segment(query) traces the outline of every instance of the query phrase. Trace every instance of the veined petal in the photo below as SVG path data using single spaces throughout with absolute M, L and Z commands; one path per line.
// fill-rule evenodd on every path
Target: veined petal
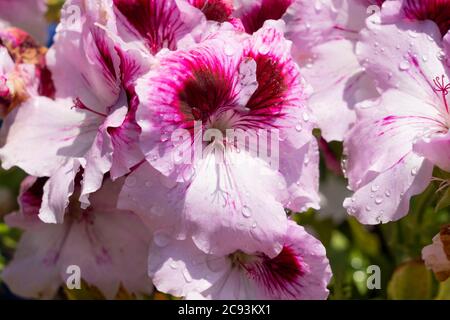
M 82 157 L 89 148 L 95 136 L 99 120 L 96 116 L 72 108 L 73 103 L 69 100 L 58 99 L 54 101 L 43 97 L 38 97 L 28 100 L 18 108 L 14 109 L 6 118 L 2 128 L 2 147 L 0 151 L 0 157 L 4 168 L 10 168 L 17 165 L 33 176 L 50 176 L 54 170 L 62 165 L 67 157 Z

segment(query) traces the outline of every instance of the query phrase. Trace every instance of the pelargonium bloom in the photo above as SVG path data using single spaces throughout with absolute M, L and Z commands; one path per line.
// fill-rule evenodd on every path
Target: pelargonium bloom
M 325 299 L 328 295 L 327 285 L 331 277 L 331 272 L 328 260 L 325 254 L 325 249 L 321 243 L 305 231 L 302 227 L 291 221 L 286 234 L 283 238 L 283 247 L 280 253 L 274 257 L 269 257 L 263 253 L 246 253 L 239 251 L 224 256 L 208 255 L 198 249 L 191 240 L 177 241 L 168 238 L 156 240 L 150 250 L 149 267 L 149 274 L 154 279 L 154 283 L 158 290 L 180 297 L 184 297 L 188 299 L 284 299 Z
M 131 293 L 142 294 L 151 293 L 153 287 L 146 273 L 148 245 L 151 239 L 147 230 L 136 215 L 131 212 L 116 209 L 117 196 L 122 182 L 113 183 L 107 180 L 101 190 L 92 196 L 92 206 L 86 210 L 81 209 L 77 200 L 73 198 L 67 210 L 65 222 L 61 224 L 45 224 L 38 217 L 39 209 L 43 201 L 45 178 L 28 177 L 23 181 L 19 199 L 20 211 L 6 216 L 5 220 L 9 226 L 24 230 L 13 259 L 5 268 L 0 276 L 15 294 L 29 298 L 53 298 L 60 286 L 65 284 L 71 273 L 67 271 L 70 266 L 80 267 L 80 275 L 83 280 L 99 289 L 107 299 L 115 298 L 120 286 Z
M 355 46 L 359 36 L 359 31 L 363 28 L 365 19 L 369 16 L 367 9 L 369 5 L 367 0 L 316 1 L 314 5 L 307 1 L 295 1 L 287 11 L 283 18 L 287 25 L 286 36 L 294 42 L 294 49 L 296 61 L 300 64 L 305 78 L 314 89 L 314 94 L 311 98 L 310 105 L 317 119 L 318 125 L 325 140 L 330 141 L 335 140 L 342 141 L 346 133 L 355 120 L 354 105 L 364 99 L 377 96 L 372 81 L 365 73 L 358 61 L 355 54 Z M 340 121 L 334 121 L 338 117 Z
M 117 30 L 118 34 L 124 41 L 133 43 L 140 46 L 144 51 L 156 56 L 163 49 L 176 50 L 178 47 L 178 41 L 191 32 L 196 27 L 202 23 L 202 19 L 213 9 L 212 13 L 221 9 L 216 9 L 215 5 L 221 4 L 219 0 L 207 7 L 202 6 L 203 11 L 199 10 L 188 10 L 193 8 L 200 9 L 201 1 L 175 0 L 102 0 L 101 2 L 108 6 L 112 3 L 115 18 L 117 22 Z
M 139 83 L 137 89 L 141 103 L 136 117 L 142 129 L 141 147 L 149 164 L 157 169 L 157 173 L 141 168 L 127 178 L 120 205 L 128 206 L 154 219 L 160 214 L 178 217 L 179 228 L 175 231 L 180 238 L 190 234 L 199 248 L 208 253 L 225 254 L 239 249 L 249 252 L 260 251 L 272 256 L 282 249 L 276 237 L 286 232 L 287 221 L 283 206 L 302 212 L 311 207 L 318 208 L 318 155 L 317 144 L 312 134 L 313 123 L 310 111 L 305 104 L 308 89 L 290 55 L 290 43 L 283 38 L 282 23 L 270 23 L 252 36 L 232 31 L 223 33 L 186 50 L 179 50 L 163 57 L 160 62 L 160 67 L 150 71 Z M 256 156 L 251 142 L 239 148 L 234 139 L 229 139 L 228 132 L 248 134 L 247 138 L 259 141 L 260 153 Z M 158 174 L 163 175 L 164 185 L 161 190 L 155 192 L 152 181 L 160 181 Z M 148 210 L 157 204 L 170 204 L 171 209 Z M 279 168 L 272 167 L 278 160 L 275 156 L 279 149 Z M 277 159 L 264 158 L 263 151 Z
M 434 272 L 436 276 L 439 281 L 443 281 L 447 280 L 450 276 L 450 225 L 442 226 L 440 233 L 436 235 L 433 239 L 433 243 L 423 248 L 422 253 L 422 257 L 425 262 L 426 266 Z
M 353 197 L 346 199 L 344 206 L 363 223 L 373 224 L 397 220 L 408 213 L 410 197 L 423 191 L 430 181 L 434 164 L 445 170 L 450 170 L 450 160 L 448 144 L 449 119 L 448 94 L 450 75 L 446 58 L 449 54 L 448 39 L 443 39 L 438 25 L 431 20 L 419 21 L 402 19 L 393 24 L 382 19 L 384 10 L 388 6 L 386 2 L 380 14 L 369 21 L 357 49 L 359 58 L 366 70 L 376 81 L 377 86 L 382 95 L 378 100 L 364 102 L 359 106 L 357 123 L 348 134 L 345 143 L 346 151 L 349 157 L 347 168 L 350 188 L 356 192 Z
M 236 5 L 235 16 L 241 19 L 246 31 L 252 33 L 258 30 L 268 20 L 283 20 L 286 24 L 285 37 L 293 42 L 293 57 L 299 65 L 306 80 L 314 88 L 314 93 L 310 99 L 310 106 L 316 117 L 318 126 L 322 131 L 322 135 L 327 141 L 336 140 L 342 141 L 346 132 L 355 119 L 353 108 L 355 104 L 365 98 L 373 97 L 376 93 L 370 80 L 364 73 L 354 53 L 354 47 L 360 31 L 368 15 L 366 11 L 370 3 L 366 0 L 345 0 L 341 1 L 321 0 L 313 3 L 309 0 L 259 0 L 255 1 L 239 0 Z M 338 123 L 334 120 L 337 116 L 341 119 Z
M 56 85 L 56 100 L 38 97 L 29 100 L 8 116 L 3 129 L 3 147 L 0 152 L 3 166 L 7 168 L 17 165 L 33 176 L 46 176 L 50 177 L 44 189 L 46 193 L 53 194 L 41 209 L 40 218 L 47 222 L 62 222 L 65 208 L 73 191 L 75 175 L 83 169 L 83 181 L 80 199 L 85 207 L 89 205 L 88 195 L 101 187 L 104 174 L 109 172 L 112 179 L 116 179 L 129 172 L 130 168 L 142 160 L 143 156 L 137 144 L 140 129 L 134 120 L 138 101 L 134 88 L 136 79 L 148 70 L 151 60 L 143 57 L 140 50 L 121 42 L 115 34 L 115 27 L 111 7 L 102 2 L 74 1 L 66 2 L 66 8 L 76 5 L 80 8 L 84 8 L 79 19 L 70 20 L 72 12 L 64 8 L 62 22 L 58 28 L 54 45 L 47 54 L 47 61 Z

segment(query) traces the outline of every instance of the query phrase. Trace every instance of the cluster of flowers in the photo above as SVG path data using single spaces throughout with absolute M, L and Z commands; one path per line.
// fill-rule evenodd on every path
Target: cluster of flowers
M 155 286 L 161 292 L 190 299 L 326 299 L 331 272 L 323 245 L 288 217 L 286 209 L 296 212 L 319 208 L 319 148 L 312 130 L 319 128 L 325 141 L 344 141 L 346 158 L 344 170 L 354 195 L 343 203 L 349 213 L 368 225 L 398 220 L 408 212 L 410 197 L 423 191 L 431 180 L 433 165 L 450 170 L 448 91 L 450 87 L 448 67 L 450 1 L 290 0 L 66 0 L 53 46 L 44 49 L 21 31 L 0 23 L 0 106 L 5 116 L 0 137 L 0 159 L 5 170 L 17 165 L 29 175 L 21 185 L 20 210 L 5 217 L 8 224 L 25 230 L 14 258 L 1 275 L 12 291 L 27 297 L 51 298 L 67 278 L 67 266 L 79 265 L 83 280 L 99 289 L 108 298 L 114 298 L 121 287 L 132 294 L 149 294 Z M 444 230 L 424 252 L 430 266 L 442 275 L 450 268 L 448 242 L 440 241 L 449 234 Z M 247 138 L 258 143 L 244 150 L 228 132 L 247 132 Z M 41 6 L 43 1 L 0 1 L 0 18 L 14 23 L 13 17 L 3 17 L 5 3 Z M 258 154 L 264 149 L 277 160 L 276 165 Z M 37 17 L 27 16 L 24 9 L 22 17 L 29 24 Z

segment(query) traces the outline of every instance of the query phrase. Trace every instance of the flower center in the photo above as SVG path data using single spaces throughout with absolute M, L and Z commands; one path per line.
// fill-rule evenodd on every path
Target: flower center
M 300 280 L 305 272 L 298 257 L 292 248 L 285 245 L 279 255 L 274 258 L 270 258 L 263 254 L 249 255 L 241 252 L 237 252 L 231 255 L 230 258 L 234 267 L 242 268 L 248 275 L 252 279 L 267 290 L 269 294 L 275 295 L 280 293 L 295 297 L 298 291 L 301 287 Z

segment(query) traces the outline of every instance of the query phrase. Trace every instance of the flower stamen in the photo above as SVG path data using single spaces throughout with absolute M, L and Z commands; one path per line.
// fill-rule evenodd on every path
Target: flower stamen
M 436 88 L 434 88 L 432 89 L 436 92 L 440 92 L 442 93 L 442 97 L 444 102 L 447 113 L 449 112 L 449 109 L 447 100 L 446 96 L 448 95 L 450 87 L 450 83 L 445 84 L 445 75 L 440 76 L 442 77 L 436 77 L 433 81 Z

